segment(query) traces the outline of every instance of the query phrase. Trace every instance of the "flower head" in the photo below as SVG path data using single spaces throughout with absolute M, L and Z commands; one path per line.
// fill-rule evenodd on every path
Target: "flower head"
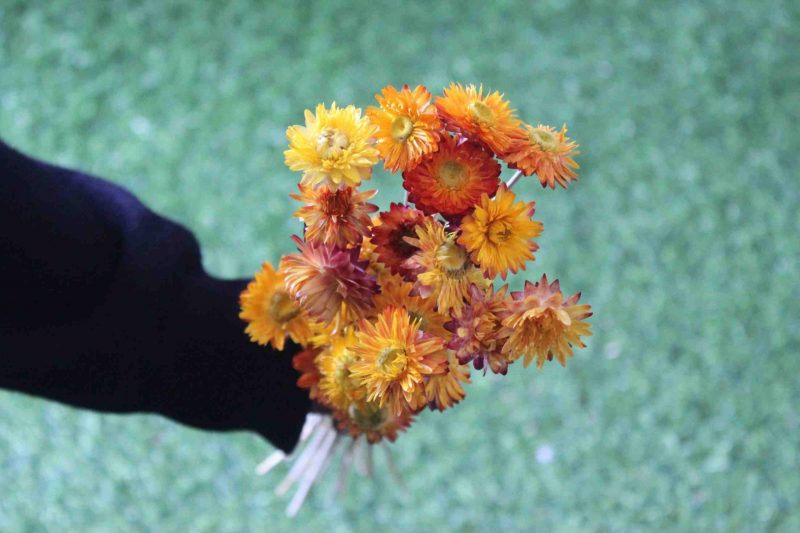
M 444 325 L 454 335 L 446 347 L 455 351 L 456 356 L 462 365 L 471 362 L 476 370 L 490 368 L 494 373 L 506 375 L 510 361 L 503 348 L 509 333 L 502 328 L 501 316 L 509 305 L 506 286 L 495 292 L 492 286 L 484 290 L 474 285 L 470 287 L 468 303 L 460 313 L 451 312 L 452 320 Z
M 422 160 L 417 166 L 403 174 L 403 186 L 409 193 L 409 200 L 426 214 L 461 215 L 477 204 L 482 194 L 494 195 L 499 185 L 500 166 L 492 156 L 477 145 L 448 135 L 441 142 L 438 151 Z
M 388 267 L 392 273 L 401 275 L 408 280 L 414 279 L 412 274 L 405 265 L 406 261 L 418 250 L 406 241 L 406 237 L 416 237 L 416 227 L 422 223 L 425 217 L 422 211 L 392 202 L 388 211 L 379 213 L 380 224 L 374 227 L 372 240 L 378 259 Z
M 333 246 L 321 244 L 305 243 L 293 236 L 300 253 L 284 256 L 281 263 L 281 268 L 285 275 L 286 286 L 292 297 L 298 299 L 302 308 L 307 311 L 311 318 L 327 323 L 341 314 L 346 323 L 369 314 L 373 306 L 372 297 L 378 287 L 375 278 L 365 271 L 366 263 L 358 261 L 358 249 L 345 251 Z
M 376 146 L 384 160 L 384 168 L 392 172 L 409 169 L 417 164 L 423 156 L 436 151 L 439 141 L 441 126 L 435 107 L 430 104 L 431 94 L 424 86 L 417 85 L 412 92 L 406 84 L 400 91 L 388 84 L 376 98 L 380 107 L 368 107 L 366 113 L 378 130 L 376 134 L 377 142 Z
M 504 315 L 502 323 L 509 336 L 504 347 L 504 352 L 514 359 L 524 356 L 524 366 L 527 367 L 535 356 L 539 369 L 543 366 L 545 361 L 555 357 L 562 365 L 566 365 L 566 359 L 573 356 L 572 346 L 586 347 L 580 337 L 591 335 L 591 326 L 582 320 L 592 315 L 590 305 L 578 303 L 580 292 L 565 300 L 557 279 L 551 285 L 544 274 L 540 281 L 534 284 L 526 281 L 524 290 L 512 293 L 513 301 Z
M 447 358 L 442 339 L 419 332 L 419 320 L 412 320 L 408 312 L 403 308 L 387 307 L 373 321 L 364 319 L 358 323 L 357 342 L 351 349 L 359 359 L 351 365 L 351 373 L 368 391 L 367 400 L 381 406 L 388 405 L 391 411 L 398 414 L 408 410 L 416 411 L 425 405 L 424 377 L 444 370 Z
M 261 271 L 255 274 L 255 278 L 240 295 L 241 312 L 238 317 L 249 323 L 245 330 L 253 342 L 263 345 L 269 343 L 277 350 L 283 350 L 287 334 L 295 343 L 304 344 L 311 333 L 308 323 L 301 309 L 291 297 L 284 283 L 284 275 L 281 271 L 276 272 L 270 263 L 264 262 Z
M 378 191 L 370 191 L 360 192 L 352 186 L 332 190 L 326 187 L 315 188 L 299 184 L 301 194 L 289 196 L 306 204 L 293 215 L 305 222 L 305 240 L 311 242 L 329 244 L 343 248 L 356 244 L 370 232 L 370 213 L 377 211 L 377 206 L 368 202 Z
M 416 229 L 417 239 L 408 239 L 409 243 L 420 249 L 407 263 L 412 270 L 419 272 L 417 276 L 417 292 L 424 298 L 435 298 L 439 313 L 447 314 L 451 308 L 459 312 L 470 287 L 473 283 L 483 287 L 488 283 L 480 271 L 471 263 L 467 251 L 457 243 L 455 234 L 446 232 L 444 226 L 434 219 L 426 219 L 422 225 Z
M 314 115 L 307 109 L 305 113 L 305 126 L 296 125 L 288 128 L 286 133 L 290 148 L 284 152 L 286 165 L 292 170 L 303 172 L 302 183 L 314 187 L 324 184 L 336 188 L 341 185 L 348 186 L 356 186 L 363 180 L 369 179 L 372 168 L 379 160 L 379 151 L 373 147 L 371 138 L 375 131 L 368 118 L 361 116 L 361 110 L 351 105 L 341 109 L 334 102 L 328 110 L 322 103 L 318 105 Z
M 360 401 L 351 404 L 346 411 L 334 411 L 334 416 L 337 420 L 339 429 L 349 434 L 354 438 L 364 435 L 370 444 L 374 444 L 385 438 L 391 442 L 395 441 L 399 432 L 404 430 L 413 422 L 413 412 L 406 409 L 396 414 L 388 405 L 380 406 L 379 402 Z
M 435 300 L 431 298 L 423 298 L 417 295 L 412 295 L 414 287 L 412 283 L 406 282 L 397 276 L 386 276 L 380 280 L 380 290 L 374 299 L 376 308 L 378 311 L 391 306 L 403 308 L 407 311 L 413 320 L 419 320 L 419 330 L 446 340 L 450 338 L 450 334 L 444 327 L 446 317 L 435 310 Z
M 513 136 L 521 123 L 508 103 L 498 91 L 484 93 L 482 85 L 477 88 L 472 84 L 465 86 L 453 83 L 444 90 L 444 95 L 437 98 L 435 104 L 447 129 L 464 135 L 484 145 L 495 154 L 501 154 L 509 148 Z
M 548 126 L 542 125 L 535 127 L 526 124 L 518 132 L 508 150 L 503 154 L 503 158 L 513 168 L 518 168 L 526 175 L 537 174 L 539 180 L 543 187 L 548 186 L 554 190 L 556 182 L 566 189 L 568 182 L 578 179 L 575 171 L 579 166 L 572 157 L 579 153 L 577 149 L 578 145 L 566 136 L 567 129 L 564 125 L 560 132 Z
M 442 411 L 456 404 L 465 398 L 465 392 L 461 383 L 470 383 L 468 367 L 461 365 L 451 351 L 448 360 L 448 364 L 447 371 L 442 374 L 433 375 L 427 378 L 425 385 L 426 398 L 431 409 L 435 409 Z
M 331 336 L 329 345 L 323 350 L 318 359 L 321 378 L 319 384 L 320 391 L 324 394 L 328 404 L 339 410 L 347 410 L 353 402 L 363 398 L 365 390 L 351 374 L 350 368 L 357 358 L 351 349 L 356 341 L 356 336 L 352 328 L 348 329 L 340 334 Z
M 521 201 L 515 203 L 516 194 L 502 185 L 493 199 L 484 194 L 473 212 L 463 219 L 460 226 L 462 233 L 458 240 L 470 252 L 471 257 L 491 279 L 499 274 L 504 281 L 509 270 L 514 273 L 519 269 L 525 270 L 525 262 L 534 259 L 533 252 L 539 248 L 532 238 L 538 237 L 542 230 L 542 223 L 532 220 L 535 204 Z

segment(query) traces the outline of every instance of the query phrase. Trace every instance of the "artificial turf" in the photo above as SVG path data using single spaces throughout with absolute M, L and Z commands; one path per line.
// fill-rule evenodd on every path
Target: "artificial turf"
M 800 194 L 797 121 L 800 116 L 800 4 L 786 0 L 681 2 L 596 1 L 490 2 L 263 2 L 0 0 L 0 137 L 35 156 L 104 176 L 132 190 L 151 207 L 191 227 L 203 245 L 205 267 L 219 276 L 245 276 L 293 249 L 288 236 L 298 231 L 287 196 L 298 180 L 283 164 L 284 130 L 319 101 L 366 106 L 385 84 L 423 83 L 436 93 L 453 79 L 501 89 L 528 122 L 565 123 L 581 146 L 581 180 L 568 190 L 543 190 L 530 179 L 519 186 L 520 194 L 537 202 L 537 218 L 545 222 L 540 253 L 524 277 L 557 276 L 567 292 L 579 291 L 594 308 L 594 335 L 565 368 L 552 364 L 541 371 L 515 364 L 506 378 L 474 374 L 466 401 L 451 412 L 426 414 L 392 447 L 408 488 L 397 488 L 380 460 L 375 482 L 352 478 L 346 497 L 334 501 L 328 481 L 294 521 L 283 517 L 284 500 L 271 494 L 278 478 L 258 479 L 252 468 L 271 448 L 252 434 L 202 434 L 154 416 L 101 416 L 6 392 L 0 394 L 0 531 L 245 530 L 306 531 L 618 531 L 641 530 L 800 531 Z M 376 173 L 381 206 L 400 196 L 398 178 Z

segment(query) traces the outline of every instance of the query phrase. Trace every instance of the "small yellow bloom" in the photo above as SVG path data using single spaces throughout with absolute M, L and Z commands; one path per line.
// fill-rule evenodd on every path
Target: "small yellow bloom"
M 436 298 L 438 313 L 449 314 L 449 309 L 454 309 L 459 313 L 472 283 L 484 288 L 488 283 L 481 272 L 470 262 L 468 252 L 456 242 L 456 234 L 447 232 L 441 223 L 433 219 L 425 219 L 423 225 L 416 227 L 417 239 L 406 238 L 408 243 L 420 249 L 408 262 L 419 272 L 417 279 L 419 295 L 425 298 Z
M 380 407 L 387 405 L 393 413 L 399 414 L 405 411 L 417 411 L 425 406 L 424 376 L 443 372 L 447 361 L 447 353 L 443 346 L 443 339 L 420 333 L 418 320 L 413 320 L 405 309 L 388 306 L 373 320 L 361 320 L 358 325 L 357 341 L 351 349 L 359 360 L 350 366 L 352 375 L 368 390 L 367 401 L 377 402 Z
M 328 404 L 338 409 L 347 410 L 353 402 L 363 398 L 365 390 L 354 377 L 351 373 L 350 366 L 358 359 L 351 348 L 357 343 L 356 336 L 351 327 L 345 332 L 330 337 L 329 344 L 320 355 L 318 361 L 321 377 L 319 385 L 320 390 L 325 395 Z
M 361 110 L 351 105 L 340 109 L 334 102 L 329 110 L 322 104 L 318 104 L 315 115 L 308 109 L 305 113 L 305 126 L 296 125 L 288 128 L 286 133 L 290 148 L 284 152 L 286 165 L 292 170 L 304 172 L 301 183 L 314 187 L 324 185 L 334 189 L 340 186 L 358 186 L 362 181 L 370 178 L 372 167 L 379 161 L 379 151 L 372 146 L 372 136 L 376 130 L 367 117 L 361 117 Z
M 521 201 L 515 203 L 516 195 L 502 185 L 493 199 L 484 193 L 479 204 L 470 215 L 466 216 L 461 224 L 462 233 L 458 240 L 471 254 L 472 259 L 492 278 L 499 274 L 505 280 L 509 270 L 515 274 L 519 269 L 524 270 L 526 261 L 535 259 L 533 253 L 539 246 L 532 240 L 540 235 L 543 227 L 542 223 L 531 219 L 536 204 Z
M 264 262 L 261 271 L 255 274 L 255 278 L 240 295 L 241 312 L 238 317 L 249 323 L 245 330 L 253 342 L 263 345 L 270 343 L 276 350 L 283 350 L 287 334 L 295 343 L 306 344 L 311 334 L 307 320 L 297 303 L 289 294 L 285 286 L 283 272 L 275 271 L 270 263 Z

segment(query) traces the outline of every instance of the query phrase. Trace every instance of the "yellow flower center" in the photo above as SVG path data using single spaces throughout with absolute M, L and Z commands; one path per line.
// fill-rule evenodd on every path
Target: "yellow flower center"
M 398 142 L 403 142 L 410 136 L 413 130 L 413 123 L 409 117 L 404 115 L 402 115 L 395 118 L 391 126 L 391 134 L 394 140 Z
M 487 237 L 489 241 L 495 244 L 502 244 L 509 240 L 513 235 L 513 225 L 507 221 L 500 220 L 491 223 L 487 229 Z
M 333 377 L 335 382 L 344 393 L 349 393 L 358 388 L 358 385 L 352 377 L 349 370 L 349 366 L 355 359 L 351 356 L 346 355 L 337 359 L 334 366 Z
M 269 314 L 272 319 L 280 323 L 284 323 L 289 321 L 296 317 L 301 312 L 287 292 L 281 291 L 275 291 L 272 295 L 269 302 L 268 309 Z
M 492 125 L 495 121 L 494 114 L 491 108 L 481 101 L 476 100 L 469 104 L 469 112 L 474 121 L 487 125 Z
M 398 377 L 401 373 L 405 371 L 407 364 L 407 357 L 404 348 L 391 346 L 383 349 L 383 350 L 378 357 L 377 364 L 384 373 L 391 379 Z
M 348 146 L 349 140 L 347 136 L 339 130 L 332 128 L 326 128 L 321 132 L 317 138 L 317 143 L 316 148 L 319 155 L 325 159 L 329 159 L 339 157 Z
M 441 164 L 438 171 L 437 176 L 438 181 L 446 187 L 451 190 L 459 189 L 467 178 L 467 171 L 463 164 L 452 160 L 448 160 Z
M 451 277 L 459 277 L 465 272 L 468 259 L 466 250 L 451 241 L 448 241 L 438 247 L 436 254 L 436 259 L 443 270 Z
M 387 421 L 389 417 L 389 412 L 388 407 L 381 408 L 374 404 L 367 404 L 362 407 L 350 406 L 349 413 L 351 418 L 359 428 L 365 431 L 372 431 L 379 430 Z
M 558 140 L 554 134 L 543 128 L 537 128 L 529 130 L 529 137 L 532 142 L 539 145 L 542 150 L 549 152 L 555 151 L 558 146 Z

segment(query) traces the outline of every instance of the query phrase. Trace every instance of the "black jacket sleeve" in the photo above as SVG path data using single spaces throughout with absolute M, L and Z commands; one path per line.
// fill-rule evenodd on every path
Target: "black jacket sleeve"
M 238 297 L 247 281 L 223 281 L 209 276 L 202 269 L 198 244 L 186 229 L 153 213 L 122 188 L 90 176 L 36 161 L 0 142 L 0 387 L 103 412 L 124 413 L 158 413 L 194 427 L 211 430 L 253 430 L 287 452 L 294 446 L 310 404 L 306 393 L 295 386 L 297 375 L 291 365 L 291 356 L 299 347 L 290 343 L 283 354 L 250 343 L 238 315 Z

